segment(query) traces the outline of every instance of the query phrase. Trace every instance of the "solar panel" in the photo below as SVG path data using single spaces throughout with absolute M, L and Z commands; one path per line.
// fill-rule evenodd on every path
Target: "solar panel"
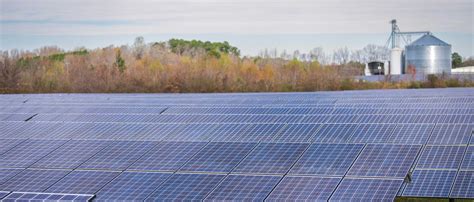
M 426 146 L 423 150 L 418 162 L 416 168 L 421 169 L 419 168 L 430 169 L 457 169 L 461 163 L 462 157 L 466 148 L 465 146 Z
M 266 201 L 327 201 L 333 192 L 336 188 L 341 179 L 342 178 L 316 177 L 285 176 L 282 180 L 265 200 Z
M 403 180 L 385 179 L 372 179 L 344 178 L 335 191 L 331 197 L 329 201 L 394 201 L 395 197 L 403 182 Z
M 377 144 L 367 144 L 359 156 L 350 169 L 347 175 L 352 176 L 377 177 L 391 177 L 404 178 L 407 174 L 412 165 L 421 146 L 419 145 L 399 145 Z
M 397 124 L 397 125 L 394 129 L 393 133 L 391 134 L 387 140 L 387 143 L 404 144 L 426 144 L 433 128 L 434 128 L 434 124 Z
M 208 141 L 212 138 L 209 135 L 216 125 L 214 124 L 186 124 L 181 127 L 177 130 L 173 132 L 170 136 L 165 137 L 166 141 Z
M 0 168 L 0 185 L 1 185 L 6 182 L 9 179 L 13 177 L 17 174 L 23 170 L 24 169 L 20 169 L 4 168 Z M 0 187 L 1 189 L 1 186 Z
M 313 175 L 332 175 L 343 176 L 347 171 L 355 160 L 359 153 L 362 149 L 364 145 L 362 144 L 312 144 L 293 167 L 290 171 L 290 174 Z
M 279 176 L 255 176 L 233 175 L 228 175 L 206 198 L 206 200 L 221 201 L 228 201 L 232 200 L 237 201 L 263 201 L 267 196 L 270 193 L 280 180 L 282 178 Z
M 84 201 L 88 201 L 92 200 L 93 197 L 94 199 L 94 195 L 78 194 L 68 194 L 50 193 L 46 193 L 26 192 L 15 192 L 11 193 L 3 199 L 5 202 L 10 201 Z
M 474 171 L 459 171 L 451 191 L 450 196 L 452 198 L 470 198 L 470 199 L 474 198 L 474 185 L 473 187 L 474 181 Z
M 0 191 L 0 199 L 2 199 L 7 196 L 10 192 L 4 191 Z
M 349 139 L 356 129 L 358 125 L 356 124 L 324 124 L 318 131 L 314 137 L 313 136 L 314 142 L 327 143 L 344 143 L 348 142 Z
M 395 126 L 394 124 L 360 124 L 356 129 L 353 134 L 349 137 L 348 142 L 355 143 L 382 143 L 387 142 L 387 141 Z
M 474 170 L 474 146 L 468 146 L 461 165 L 461 169 L 470 170 Z
M 123 172 L 122 174 L 109 183 L 98 192 L 94 201 L 109 201 L 113 200 L 130 201 L 143 201 L 148 196 L 156 190 L 165 180 L 169 178 L 173 174 L 167 173 L 161 173 L 129 172 Z
M 50 152 L 64 144 L 67 141 L 57 140 L 27 140 L 21 143 L 8 151 L 0 155 L 0 167 L 6 168 L 8 167 L 12 167 L 25 168 L 36 162 L 36 161 L 50 153 Z
M 308 146 L 308 144 L 298 143 L 261 143 L 232 171 L 235 173 L 256 173 L 279 174 L 285 174 L 296 161 Z
M 110 143 L 103 149 L 98 152 L 78 167 L 84 169 L 94 169 L 117 170 L 125 170 L 132 164 L 136 161 L 144 154 L 151 149 L 156 145 L 154 142 L 132 141 L 110 141 Z
M 288 124 L 270 141 L 275 142 L 283 142 L 287 143 L 294 142 L 309 142 L 311 138 L 315 135 L 321 124 Z
M 47 192 L 60 193 L 68 193 L 89 194 L 93 194 L 99 191 L 102 187 L 108 183 L 121 173 L 119 172 L 97 171 L 80 171 L 76 170 L 73 171 L 50 187 L 46 190 Z
M 26 169 L 19 173 L 14 176 L 0 186 L 2 190 L 22 191 L 29 192 L 41 192 L 45 190 L 66 175 L 71 171 L 64 170 L 46 170 Z
M 241 142 L 250 142 L 269 141 L 277 135 L 279 131 L 283 128 L 284 124 L 250 124 L 243 133 L 226 134 L 224 139 L 220 139 L 224 141 Z M 213 139 L 214 142 L 217 139 Z
M 26 140 L 22 139 L 0 139 L 0 155 L 6 152 L 22 142 Z
M 130 170 L 145 170 L 168 171 L 176 171 L 190 159 L 195 154 L 204 147 L 208 143 L 200 142 L 161 142 L 149 151 L 146 153 L 128 168 Z
M 71 140 L 66 143 L 46 156 L 42 158 L 31 166 L 37 168 L 54 168 L 73 169 L 77 167 L 95 154 L 106 146 L 109 143 L 105 141 L 99 141 L 77 140 Z
M 456 176 L 457 171 L 449 170 L 415 170 L 412 176 L 412 180 L 409 184 L 408 182 L 402 196 L 423 197 L 439 197 L 448 198 L 450 190 Z
M 159 200 L 172 201 L 178 200 L 189 201 L 200 201 L 204 199 L 219 183 L 226 175 L 197 174 L 173 174 L 169 179 L 164 182 L 161 186 L 157 187 L 156 191 L 149 196 L 145 201 L 155 201 Z
M 435 145 L 441 145 L 439 144 L 445 145 L 464 144 L 468 144 L 472 133 L 472 129 L 473 129 L 472 125 L 448 124 L 441 124 L 443 125 L 437 124 L 439 125 L 436 125 L 428 142 L 428 144 Z
M 203 172 L 230 172 L 247 154 L 251 152 L 253 148 L 258 144 L 254 143 L 244 143 L 230 142 L 226 143 L 220 142 L 214 142 L 208 144 L 183 166 L 180 170 L 184 171 Z

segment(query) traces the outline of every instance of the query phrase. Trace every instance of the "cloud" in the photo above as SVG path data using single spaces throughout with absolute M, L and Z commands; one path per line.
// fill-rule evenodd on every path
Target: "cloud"
M 0 0 L 1 14 L 0 13 L 1 34 L 58 35 L 112 35 L 135 34 L 162 34 L 171 33 L 182 34 L 223 33 L 246 34 L 309 34 L 332 33 L 381 33 L 389 31 L 388 21 L 396 17 L 402 30 L 430 30 L 434 32 L 452 32 L 473 33 L 473 0 L 467 0 L 383 0 L 271 0 L 117 0 L 67 0 Z

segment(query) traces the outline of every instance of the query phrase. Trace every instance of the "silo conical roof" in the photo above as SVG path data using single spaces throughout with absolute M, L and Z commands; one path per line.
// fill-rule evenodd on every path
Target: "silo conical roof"
M 449 46 L 451 45 L 447 43 L 434 36 L 431 34 L 427 34 L 416 40 L 407 46 L 433 46 L 431 45 L 440 46 Z

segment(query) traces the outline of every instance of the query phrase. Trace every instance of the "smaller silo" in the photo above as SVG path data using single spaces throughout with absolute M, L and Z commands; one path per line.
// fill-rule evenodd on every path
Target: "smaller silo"
M 403 49 L 396 47 L 391 50 L 391 57 L 390 61 L 389 74 L 392 75 L 398 75 L 402 74 L 402 69 L 403 61 L 402 59 Z
M 367 65 L 371 75 L 383 75 L 384 73 L 384 62 L 378 61 L 371 61 L 373 62 L 369 62 Z
M 413 68 L 417 74 L 434 74 L 451 73 L 451 45 L 439 39 L 431 34 L 426 34 L 412 43 L 406 46 L 405 55 L 405 72 L 408 72 L 408 68 Z

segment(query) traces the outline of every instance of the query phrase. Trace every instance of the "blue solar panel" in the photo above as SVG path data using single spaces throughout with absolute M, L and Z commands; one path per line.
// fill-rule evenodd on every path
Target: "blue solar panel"
M 219 140 L 235 142 L 250 142 L 269 141 L 275 137 L 283 127 L 285 125 L 283 124 L 249 124 L 244 133 L 225 134 L 225 138 L 223 139 L 213 139 L 213 141 Z
M 7 167 L 17 167 L 21 168 L 21 167 L 25 168 L 36 162 L 38 160 L 48 154 L 52 151 L 64 144 L 67 141 L 57 140 L 27 140 L 21 143 L 8 151 L 0 155 L 0 167 L 6 168 Z
M 247 129 L 249 128 L 249 124 L 220 124 L 211 132 L 209 136 L 212 138 L 211 141 L 228 141 L 229 137 L 237 136 L 241 134 L 244 134 Z
M 222 201 L 263 201 L 278 183 L 282 177 L 276 176 L 251 176 L 229 175 L 213 190 L 208 196 L 205 200 Z
M 124 170 L 136 161 L 144 154 L 155 146 L 155 142 L 129 141 L 111 141 L 108 146 L 101 150 L 78 167 L 84 169 L 95 169 L 118 170 Z
M 315 177 L 286 176 L 276 187 L 266 199 L 265 201 L 327 201 L 333 192 L 336 188 L 341 179 L 341 178 Z
M 457 169 L 461 162 L 464 152 L 466 148 L 465 146 L 426 146 L 423 150 L 418 162 L 416 168 L 421 169 L 419 168 L 432 169 Z
M 404 178 L 408 173 L 421 147 L 420 145 L 397 145 L 375 144 L 368 144 L 363 150 L 346 175 L 353 176 L 376 177 L 391 177 Z
M 2 191 L 0 191 L 0 199 L 2 199 L 7 196 L 10 192 Z
M 341 115 L 337 114 L 339 115 L 331 115 L 327 121 L 327 123 L 356 123 L 356 121 L 358 117 L 357 115 Z
M 77 140 L 71 140 L 66 143 L 46 156 L 42 158 L 30 167 L 43 168 L 54 168 L 73 169 L 77 167 L 95 154 L 106 146 L 109 143 L 105 141 L 99 141 Z
M 203 172 L 230 172 L 247 154 L 251 152 L 253 148 L 258 144 L 254 143 L 234 143 L 230 142 L 226 143 L 220 142 L 213 143 L 209 143 L 181 168 L 180 170 L 184 171 Z
M 70 173 L 66 176 L 57 182 L 46 190 L 47 192 L 60 193 L 68 193 L 89 194 L 93 194 L 99 191 L 102 187 L 108 183 L 121 173 L 119 172 L 97 171 L 81 171 L 75 170 Z
M 307 150 L 290 171 L 290 174 L 315 175 L 332 175 L 343 176 L 347 171 L 355 160 L 359 153 L 362 149 L 364 145 L 362 144 L 312 144 Z
M 331 197 L 329 201 L 394 201 L 395 197 L 403 182 L 403 180 L 386 179 L 368 179 L 348 178 L 344 178 L 335 191 Z
M 412 180 L 407 185 L 403 192 L 403 196 L 422 197 L 437 197 L 448 198 L 450 190 L 456 176 L 457 171 L 453 170 L 415 170 L 412 176 Z
M 314 142 L 327 143 L 344 143 L 348 142 L 349 139 L 356 129 L 358 125 L 356 124 L 324 124 L 318 131 L 314 137 L 313 136 Z
M 141 158 L 131 165 L 128 169 L 131 170 L 146 170 L 169 171 L 176 171 L 190 159 L 195 154 L 204 147 L 208 143 L 200 142 L 162 142 L 143 155 Z
M 299 123 L 313 123 L 311 124 L 320 123 L 326 123 L 330 117 L 330 115 L 306 115 L 301 118 Z
M 0 185 L 1 185 L 7 181 L 7 180 L 11 178 L 23 170 L 23 169 L 4 168 L 0 168 Z M 0 187 L 1 189 L 1 186 Z
M 459 171 L 451 191 L 450 197 L 453 198 L 474 198 L 474 185 L 473 187 L 474 181 L 474 171 Z
M 26 140 L 20 139 L 0 139 L 0 155 L 6 152 L 22 142 Z
M 281 130 L 271 141 L 274 142 L 283 142 L 287 143 L 294 142 L 309 142 L 321 125 L 319 124 L 289 124 Z
M 166 141 L 208 141 L 212 138 L 209 135 L 216 125 L 214 124 L 186 124 L 181 127 L 177 130 L 173 132 L 170 136 L 165 137 Z
M 256 173 L 279 174 L 285 174 L 308 146 L 308 144 L 298 143 L 260 143 L 232 172 L 239 173 Z
M 461 169 L 472 170 L 474 170 L 474 146 L 469 146 L 466 151 L 464 158 L 461 165 Z
M 160 186 L 156 190 L 156 191 L 149 196 L 145 201 L 158 201 L 162 200 L 167 201 L 173 201 L 177 200 L 188 201 L 200 201 L 204 199 L 219 183 L 225 176 L 225 175 L 196 174 L 174 174 Z
M 436 125 L 428 142 L 428 144 L 434 145 L 438 145 L 440 144 L 444 145 L 463 144 L 468 144 L 472 133 L 472 129 L 473 129 L 472 125 L 446 124 L 438 125 L 440 124 Z
M 63 170 L 39 170 L 27 169 L 17 174 L 1 185 L 0 184 L 0 189 L 5 190 L 19 191 L 34 192 L 41 192 L 45 190 L 63 177 L 69 173 L 69 171 Z
M 387 141 L 387 143 L 404 144 L 426 144 L 433 128 L 434 128 L 434 124 L 397 124 L 397 125 L 394 129 L 393 133 L 390 136 Z
M 167 173 L 154 173 L 132 172 L 124 172 L 108 184 L 99 191 L 96 196 L 95 201 L 109 201 L 113 200 L 128 201 L 143 201 L 148 196 L 156 190 L 165 180 L 169 178 L 173 174 Z
M 83 202 L 90 201 L 93 197 L 94 199 L 94 195 L 76 194 L 69 194 L 47 193 L 25 192 L 13 192 L 4 198 L 3 201 L 7 202 L 12 201 L 74 201 Z
M 394 124 L 360 124 L 356 129 L 349 139 L 348 142 L 355 143 L 383 143 L 388 141 L 389 137 L 393 130 L 395 126 Z

